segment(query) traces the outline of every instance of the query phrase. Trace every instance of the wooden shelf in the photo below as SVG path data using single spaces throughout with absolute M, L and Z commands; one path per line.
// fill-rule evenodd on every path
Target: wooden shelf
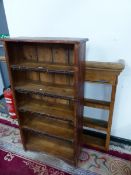
M 85 98 L 84 103 L 85 106 L 96 108 L 106 109 L 109 110 L 110 108 L 110 102 L 106 101 L 99 100 L 89 99 Z
M 105 146 L 106 140 L 104 139 L 93 136 L 85 134 L 83 134 L 83 144 L 84 144 L 94 147 L 99 148 L 103 150 L 105 150 L 105 148 L 106 144 Z
M 36 71 L 43 72 L 56 73 L 71 74 L 75 73 L 73 72 L 77 70 L 77 67 L 69 65 L 61 64 L 49 64 L 37 62 L 33 63 L 34 62 L 22 62 L 24 63 L 14 64 L 16 65 L 11 65 L 11 68 L 14 70 L 21 70 Z
M 29 150 L 37 151 L 41 152 L 45 152 L 58 157 L 68 161 L 73 161 L 74 153 L 73 149 L 73 145 L 71 143 L 63 141 L 61 141 L 57 139 L 49 138 L 51 137 L 37 135 L 33 133 L 29 135 L 28 136 L 26 145 L 26 149 Z
M 74 89 L 72 87 L 68 86 L 53 85 L 47 84 L 41 84 L 37 82 L 33 81 L 31 81 L 25 82 L 27 81 L 18 83 L 17 84 L 15 87 L 15 90 L 22 93 L 31 93 L 47 96 L 59 98 L 68 99 L 74 99 Z
M 68 105 L 58 105 L 60 106 L 53 104 L 55 105 L 51 104 L 45 103 L 41 100 L 35 100 L 31 99 L 29 102 L 25 102 L 24 104 L 19 105 L 18 110 L 21 112 L 29 112 L 33 114 L 34 113 L 35 115 L 35 113 L 37 114 L 54 118 L 56 118 L 69 121 L 73 121 L 74 119 L 74 114 L 73 110 L 72 110 L 68 107 L 66 106 Z
M 73 126 L 68 122 L 60 121 L 47 118 L 43 117 L 37 117 L 39 116 L 34 117 L 30 116 L 32 117 L 26 116 L 26 119 L 22 126 L 22 128 L 30 130 L 35 130 L 33 131 L 44 133 L 42 134 L 47 134 L 47 135 L 56 137 L 61 139 L 66 140 L 73 142 Z
M 83 124 L 84 122 L 83 126 L 95 129 L 98 129 L 103 131 L 107 131 L 108 123 L 108 122 L 103 120 L 93 119 L 88 117 L 84 117 L 84 119 Z

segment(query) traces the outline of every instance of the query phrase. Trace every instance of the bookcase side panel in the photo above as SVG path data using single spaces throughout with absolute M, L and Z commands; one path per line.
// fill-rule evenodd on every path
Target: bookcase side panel
M 14 103 L 16 114 L 18 118 L 19 127 L 20 131 L 21 139 L 24 149 L 26 149 L 25 146 L 25 137 L 20 124 L 19 114 L 17 109 L 17 105 L 15 92 L 14 85 L 13 77 L 10 65 L 12 62 L 13 56 L 14 55 L 10 54 L 10 43 L 9 43 L 5 41 L 4 44 L 5 51 L 7 64 L 9 75 L 9 77 L 11 85 L 13 95 Z M 18 57 L 15 57 L 15 61 L 16 59 Z M 17 50 L 14 51 L 17 52 Z M 18 55 L 16 52 L 17 56 L 18 56 Z M 11 62 L 10 60 L 11 58 Z M 15 44 L 16 46 L 16 43 Z
M 79 72 L 75 73 L 75 84 L 76 90 L 75 92 L 77 97 L 77 101 L 75 105 L 76 125 L 75 132 L 75 143 L 76 141 L 75 149 L 77 160 L 78 162 L 78 158 L 80 154 L 81 148 L 80 146 L 82 143 L 81 139 L 82 137 L 83 118 L 83 109 L 84 91 L 84 67 L 85 51 L 85 43 L 80 43 L 75 45 L 75 60 L 78 67 L 78 71 Z

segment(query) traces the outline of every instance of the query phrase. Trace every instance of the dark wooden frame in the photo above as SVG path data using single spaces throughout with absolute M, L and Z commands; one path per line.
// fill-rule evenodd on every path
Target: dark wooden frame
M 27 145 L 28 140 L 33 140 L 33 135 L 37 141 L 40 140 L 41 142 L 41 136 L 44 138 L 45 142 L 50 143 L 49 147 L 50 151 L 48 150 L 48 146 L 45 147 L 45 151 L 50 152 L 54 155 L 56 155 L 66 161 L 73 164 L 73 165 L 77 166 L 78 160 L 80 153 L 80 145 L 82 145 L 82 141 L 80 138 L 82 137 L 83 109 L 84 89 L 84 85 L 85 55 L 85 44 L 88 39 L 82 39 L 50 38 L 21 38 L 13 39 L 4 39 L 4 45 L 6 53 L 6 57 L 9 73 L 11 85 L 13 91 L 13 95 L 15 100 L 15 105 L 16 113 L 18 117 L 18 121 L 19 123 L 21 136 L 23 145 L 25 150 L 36 150 L 43 151 L 43 145 L 40 144 L 38 149 L 38 144 L 35 148 L 33 141 L 31 146 Z M 71 104 L 72 103 L 74 107 L 73 122 L 73 131 L 74 129 L 72 147 L 71 145 L 73 155 L 71 156 L 71 152 L 68 148 L 69 141 L 64 141 L 59 139 L 59 137 L 55 137 L 49 133 L 44 133 L 35 129 L 31 129 L 30 126 L 23 128 L 22 123 L 22 118 L 20 112 L 30 112 L 26 109 L 22 109 L 18 107 L 18 102 L 24 97 L 18 98 L 21 93 L 28 95 L 34 96 L 33 93 L 39 96 L 43 96 L 68 100 L 72 100 Z M 65 47 L 73 46 L 73 50 L 74 54 L 73 58 L 74 60 L 73 66 L 68 70 L 59 70 L 52 68 L 50 68 L 48 64 L 45 64 L 45 67 L 39 69 L 39 67 L 29 67 L 24 66 L 19 63 L 19 56 L 23 56 L 22 50 L 18 47 L 24 47 L 24 43 L 30 46 L 30 44 L 36 45 L 37 48 L 42 44 L 51 44 L 51 46 L 59 45 L 60 46 Z M 45 72 L 50 73 L 65 74 L 65 75 L 74 73 L 74 83 L 73 87 L 75 92 L 72 96 L 55 92 L 50 92 L 47 87 L 47 92 L 43 92 L 33 89 L 34 88 L 28 89 L 21 87 L 17 86 L 17 81 L 21 81 L 19 75 L 20 71 L 27 72 L 25 76 L 23 72 L 23 77 L 28 75 L 28 72 L 34 71 L 37 72 Z M 59 142 L 58 143 L 59 148 L 54 148 L 58 150 L 56 152 L 52 152 L 51 147 L 55 142 Z M 64 150 L 62 144 L 66 145 L 64 151 L 68 150 L 62 156 L 59 150 Z M 42 116 L 41 112 L 33 112 L 29 114 L 32 115 Z M 12 48 L 16 47 L 15 53 Z M 51 119 L 49 113 L 47 117 Z M 18 64 L 14 62 L 17 60 Z M 67 153 L 69 156 L 65 157 Z M 19 71 L 16 73 L 13 71 Z M 38 54 L 36 57 L 38 58 Z M 19 95 L 16 94 L 19 93 Z M 50 136 L 50 138 L 47 137 Z M 37 104 L 37 99 L 36 102 Z

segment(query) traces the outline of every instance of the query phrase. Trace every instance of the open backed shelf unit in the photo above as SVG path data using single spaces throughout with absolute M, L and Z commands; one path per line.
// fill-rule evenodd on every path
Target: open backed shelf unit
M 105 84 L 111 85 L 112 89 L 111 94 L 111 100 L 109 101 L 104 101 L 93 99 L 89 99 L 85 98 L 84 101 L 84 106 L 106 110 L 110 111 L 109 112 L 108 119 L 107 121 L 103 120 L 97 119 L 92 118 L 92 116 L 88 117 L 83 116 L 83 127 L 87 127 L 88 129 L 87 131 L 83 133 L 83 143 L 92 147 L 98 148 L 103 150 L 108 151 L 109 147 L 110 139 L 110 135 L 112 122 L 114 105 L 115 100 L 115 96 L 117 84 L 118 76 L 123 69 L 124 69 L 124 65 L 120 63 L 116 63 L 100 62 L 89 61 L 86 65 L 85 78 L 85 82 L 87 82 Z M 89 134 L 90 129 L 96 129 L 98 133 L 99 132 L 102 132 L 101 131 L 105 133 L 105 137 L 101 138 L 95 134 Z
M 80 152 L 81 139 L 82 135 L 82 128 L 84 89 L 85 51 L 85 47 L 87 39 L 77 39 L 55 38 L 17 38 L 15 39 L 12 38 L 4 40 L 6 55 L 10 77 L 11 84 L 15 100 L 15 106 L 18 117 L 22 142 L 25 150 L 31 150 L 45 152 L 57 156 L 70 163 L 77 165 Z

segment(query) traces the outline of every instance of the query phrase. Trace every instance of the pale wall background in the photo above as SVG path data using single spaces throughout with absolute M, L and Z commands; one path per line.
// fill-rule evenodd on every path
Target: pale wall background
M 10 0 L 4 0 L 5 11 L 6 13 L 10 36 L 51 36 L 55 37 L 59 36 L 70 37 L 88 37 L 90 40 L 87 45 L 87 60 L 107 61 L 111 61 L 115 62 L 121 59 L 125 60 L 125 70 L 120 74 L 116 97 L 114 114 L 112 130 L 112 135 L 124 138 L 131 139 L 131 0 L 27 0 Z M 102 99 L 109 99 L 109 95 L 110 87 L 105 87 L 102 85 L 100 85 L 96 88 L 90 84 L 86 84 L 86 89 L 85 96 L 88 96 L 92 95 Z M 106 112 L 95 111 L 96 118 L 99 115 L 97 114 L 106 115 Z M 85 112 L 92 116 L 93 111 L 89 110 Z

